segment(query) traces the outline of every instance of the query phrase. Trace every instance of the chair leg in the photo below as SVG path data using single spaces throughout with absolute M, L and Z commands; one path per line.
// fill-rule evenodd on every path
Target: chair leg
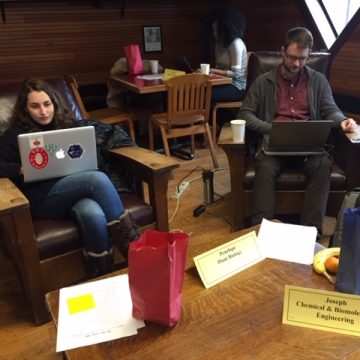
M 213 141 L 211 134 L 210 128 L 208 123 L 205 124 L 206 133 L 208 140 L 210 150 L 212 158 L 214 164 L 214 168 L 219 168 L 219 166 L 216 155 L 215 150 L 214 144 Z
M 160 127 L 160 128 L 162 139 L 164 150 L 166 156 L 171 157 L 170 148 L 169 149 L 168 139 L 166 135 L 166 130 L 162 127 Z
M 195 136 L 193 135 L 189 136 L 191 137 L 190 150 L 192 154 L 195 154 Z
M 128 125 L 130 136 L 133 142 L 136 142 L 135 137 L 135 132 L 133 120 L 130 118 L 128 121 Z
M 218 107 L 214 106 L 212 114 L 212 136 L 214 147 L 218 146 L 217 145 L 216 137 L 217 127 L 217 108 Z
M 150 119 L 148 126 L 148 133 L 149 145 L 149 149 L 153 151 L 154 151 L 154 132 L 153 125 Z

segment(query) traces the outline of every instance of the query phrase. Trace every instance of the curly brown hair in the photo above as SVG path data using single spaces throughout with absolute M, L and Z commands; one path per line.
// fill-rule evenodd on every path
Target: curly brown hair
M 39 92 L 43 91 L 49 96 L 54 106 L 54 115 L 51 124 L 51 129 L 60 129 L 73 127 L 75 121 L 72 114 L 65 105 L 62 97 L 49 83 L 41 79 L 26 79 L 23 83 L 20 89 L 14 108 L 11 121 L 13 125 L 19 128 L 25 132 L 34 132 L 43 130 L 43 128 L 32 119 L 27 110 L 28 94 L 34 91 Z
M 212 10 L 209 17 L 210 21 L 210 25 L 217 21 L 219 42 L 222 46 L 226 48 L 233 42 L 235 38 L 240 38 L 244 40 L 245 31 L 246 27 L 246 20 L 243 14 L 235 8 L 228 5 L 221 5 Z

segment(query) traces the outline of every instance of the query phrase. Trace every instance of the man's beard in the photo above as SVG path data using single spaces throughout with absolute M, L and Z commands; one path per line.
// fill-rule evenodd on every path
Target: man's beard
M 296 76 L 297 77 L 300 72 L 302 68 L 290 69 L 284 62 L 282 65 L 282 72 L 285 77 L 289 80 L 293 80 Z

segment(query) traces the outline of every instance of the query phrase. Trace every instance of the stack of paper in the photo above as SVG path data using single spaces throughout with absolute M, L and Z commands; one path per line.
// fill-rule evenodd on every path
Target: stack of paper
M 107 279 L 91 282 L 71 287 L 60 289 L 57 341 L 56 352 L 94 344 L 137 334 L 137 329 L 145 326 L 144 322 L 133 318 L 132 315 L 132 303 L 128 281 L 128 274 L 116 276 Z

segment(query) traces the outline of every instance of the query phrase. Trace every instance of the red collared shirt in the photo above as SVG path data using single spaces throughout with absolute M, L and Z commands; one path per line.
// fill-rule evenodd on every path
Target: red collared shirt
M 277 101 L 276 106 L 275 120 L 309 120 L 310 115 L 307 85 L 307 81 L 308 81 L 306 72 L 303 70 L 292 80 L 287 79 L 286 76 L 281 73 L 281 67 L 280 65 L 277 75 L 277 90 L 276 97 Z

